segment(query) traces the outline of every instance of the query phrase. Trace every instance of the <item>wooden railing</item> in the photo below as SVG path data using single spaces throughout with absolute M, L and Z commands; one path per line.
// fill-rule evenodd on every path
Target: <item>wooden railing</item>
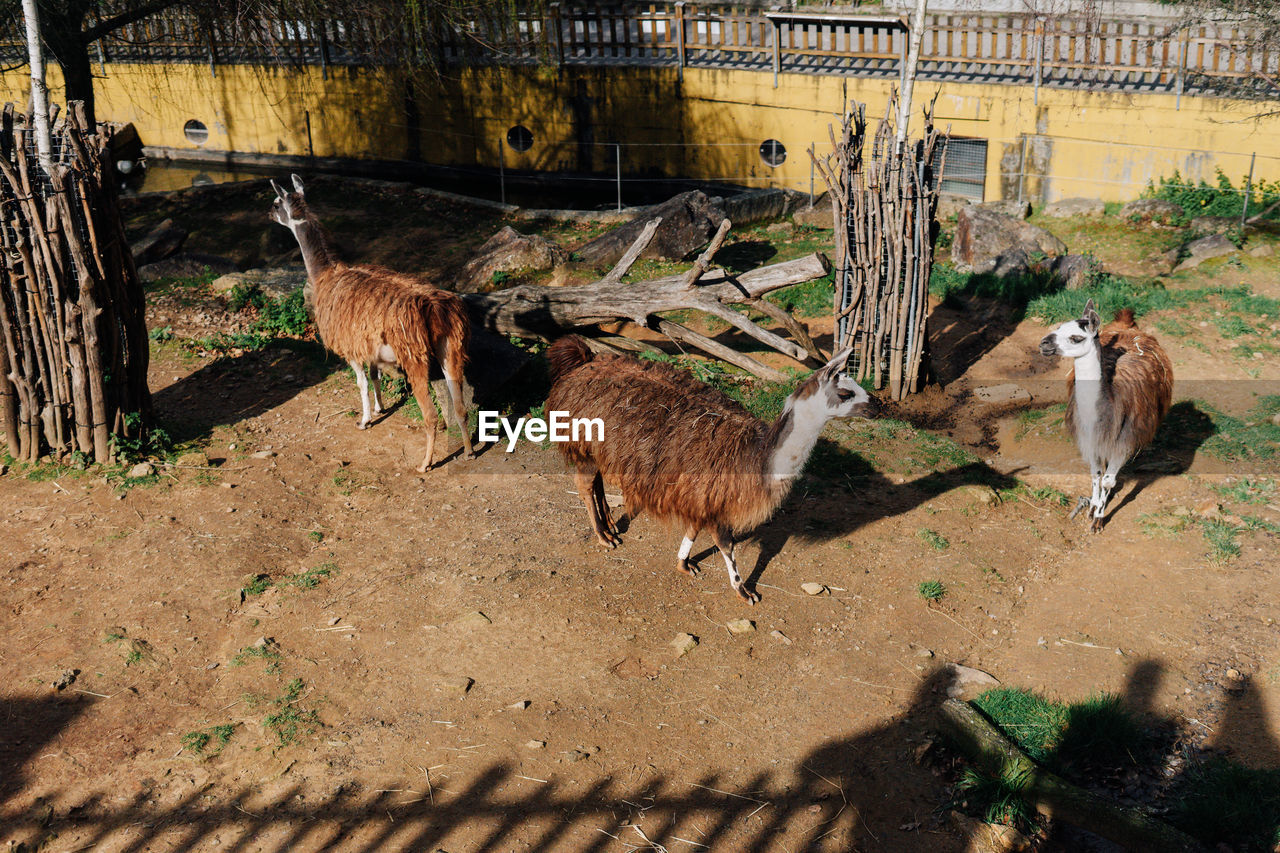
M 579 8 L 550 3 L 543 14 L 498 15 L 417 39 L 405 39 L 389 24 L 368 18 L 283 23 L 239 20 L 207 23 L 173 10 L 136 23 L 95 44 L 101 62 L 180 62 L 260 64 L 375 65 L 417 63 L 665 64 L 678 67 L 716 65 L 789 71 L 857 73 L 890 76 L 900 73 L 906 42 L 906 20 L 887 16 L 762 11 L 731 6 L 695 6 L 679 2 Z M 1211 88 L 1214 80 L 1280 74 L 1280 52 L 1258 49 L 1250 32 L 1235 26 L 1185 28 L 1169 21 L 1070 20 L 1022 15 L 941 14 L 928 16 L 921 57 L 922 76 L 1017 81 L 1049 85 L 1106 85 L 1123 88 L 1158 87 L 1180 91 L 1189 82 Z M 26 53 L 19 32 L 0 33 L 0 60 L 21 64 Z

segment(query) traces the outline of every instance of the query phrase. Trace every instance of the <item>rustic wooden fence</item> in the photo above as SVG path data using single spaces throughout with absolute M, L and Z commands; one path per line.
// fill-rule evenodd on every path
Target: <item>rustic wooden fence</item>
M 146 377 L 149 359 L 143 295 L 118 211 L 108 133 L 87 133 L 81 104 L 73 103 L 64 122 L 55 124 L 52 167 L 48 175 L 38 162 L 29 122 L 8 103 L 0 116 L 0 309 L 0 423 L 10 456 L 32 462 L 47 452 L 59 457 L 78 451 L 88 461 L 107 462 L 113 454 L 112 435 L 133 436 L 140 428 L 138 415 L 145 415 L 151 406 Z
M 896 76 L 901 73 L 907 42 L 907 21 L 891 15 L 792 11 L 677 2 L 574 6 L 551 2 L 538 11 L 521 10 L 475 18 L 457 26 L 408 36 L 392 21 L 360 14 L 325 20 L 273 20 L 244 16 L 224 19 L 172 8 L 134 23 L 94 44 L 98 62 L 179 62 L 225 64 L 376 65 L 431 62 L 464 63 L 624 64 L 711 65 L 794 71 Z M 1230 81 L 1280 75 L 1280 50 L 1264 46 L 1256 31 L 1234 24 L 1187 26 L 1173 20 L 1112 20 L 1087 17 L 951 13 L 927 15 L 918 73 L 924 78 L 1009 81 L 1051 86 L 1102 86 L 1180 92 L 1189 87 L 1209 91 Z M 27 56 L 19 27 L 0 32 L 0 60 L 22 64 Z
M 893 95 L 867 152 L 865 105 L 859 104 L 844 114 L 839 136 L 831 129 L 831 153 L 820 158 L 812 146 L 808 152 L 826 182 L 833 204 L 834 234 L 836 347 L 853 346 L 851 364 L 859 381 L 870 379 L 875 388 L 887 388 L 890 399 L 899 400 L 918 390 L 926 373 L 928 286 L 933 260 L 934 232 L 938 195 L 933 176 L 944 168 L 938 134 L 932 123 L 932 104 L 925 113 L 923 137 L 900 145 L 896 140 L 897 94 Z

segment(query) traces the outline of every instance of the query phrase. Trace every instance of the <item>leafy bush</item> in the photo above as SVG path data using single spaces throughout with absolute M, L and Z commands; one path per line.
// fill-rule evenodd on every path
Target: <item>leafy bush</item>
M 1172 176 L 1160 179 L 1158 184 L 1150 182 L 1142 197 L 1161 199 L 1172 202 L 1182 207 L 1187 219 L 1199 216 L 1241 216 L 1244 206 L 1244 179 L 1238 189 L 1223 171 L 1218 168 L 1214 185 L 1202 180 L 1193 185 L 1176 170 Z M 1249 206 L 1250 211 L 1259 212 L 1268 206 L 1280 200 L 1280 182 L 1270 182 L 1256 179 L 1251 188 Z

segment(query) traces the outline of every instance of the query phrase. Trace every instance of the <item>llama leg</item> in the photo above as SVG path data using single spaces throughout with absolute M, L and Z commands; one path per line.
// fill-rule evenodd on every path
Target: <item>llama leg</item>
M 618 537 L 618 530 L 612 518 L 612 514 L 606 499 L 602 475 L 597 475 L 593 483 L 592 494 L 597 510 L 597 515 L 601 520 L 606 531 L 614 537 Z
M 411 364 L 403 364 L 406 377 L 418 403 L 427 433 L 427 446 L 423 462 L 417 469 L 420 473 L 432 468 L 437 425 L 437 413 L 435 404 L 431 397 L 429 387 L 429 364 L 415 361 Z
M 1100 500 L 1095 512 L 1091 528 L 1092 532 L 1099 532 L 1103 526 L 1106 508 L 1110 495 L 1116 486 L 1119 470 L 1123 465 L 1123 461 L 1109 463 L 1100 483 Z
M 381 414 L 384 410 L 381 391 L 382 391 L 381 373 L 376 364 L 370 365 L 370 378 L 373 394 L 373 413 L 377 414 Z
M 715 529 L 714 534 L 714 540 L 724 559 L 728 573 L 731 586 L 741 599 L 753 605 L 759 601 L 759 595 L 747 589 L 738 571 L 734 555 L 734 543 L 731 533 L 724 529 Z
M 690 526 L 686 532 L 679 549 L 677 570 L 691 577 L 696 577 L 699 571 L 697 566 L 689 562 L 689 557 L 695 540 L 699 532 L 699 528 Z
M 601 478 L 598 470 L 592 463 L 578 465 L 575 471 L 575 482 L 580 498 L 587 509 L 593 530 L 600 543 L 610 548 L 616 547 L 621 542 L 605 526 L 600 516 L 599 509 L 595 496 L 595 485 Z
M 471 460 L 475 456 L 468 425 L 468 418 L 463 401 L 463 396 L 458 377 L 454 376 L 447 368 L 445 372 L 446 383 L 455 420 L 460 430 L 465 451 L 465 457 Z
M 368 382 L 365 371 L 364 365 L 356 361 L 350 361 L 349 363 L 354 372 L 361 398 L 362 408 L 362 416 L 358 428 L 362 430 L 367 429 L 371 418 Z

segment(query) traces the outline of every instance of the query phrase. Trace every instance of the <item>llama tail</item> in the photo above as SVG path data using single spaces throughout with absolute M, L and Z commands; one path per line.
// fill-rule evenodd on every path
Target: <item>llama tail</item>
M 469 359 L 470 321 L 464 302 L 454 294 L 441 291 L 430 296 L 425 307 L 429 328 L 446 331 L 443 339 L 437 339 L 437 355 L 446 373 L 461 381 Z
M 553 343 L 546 352 L 550 368 L 550 377 L 553 383 L 558 382 L 561 378 L 584 364 L 593 360 L 594 355 L 583 339 L 576 335 L 569 335 L 560 338 Z
M 1122 308 L 1115 313 L 1114 318 L 1114 323 L 1123 328 L 1136 328 L 1136 324 L 1133 310 L 1130 308 Z

